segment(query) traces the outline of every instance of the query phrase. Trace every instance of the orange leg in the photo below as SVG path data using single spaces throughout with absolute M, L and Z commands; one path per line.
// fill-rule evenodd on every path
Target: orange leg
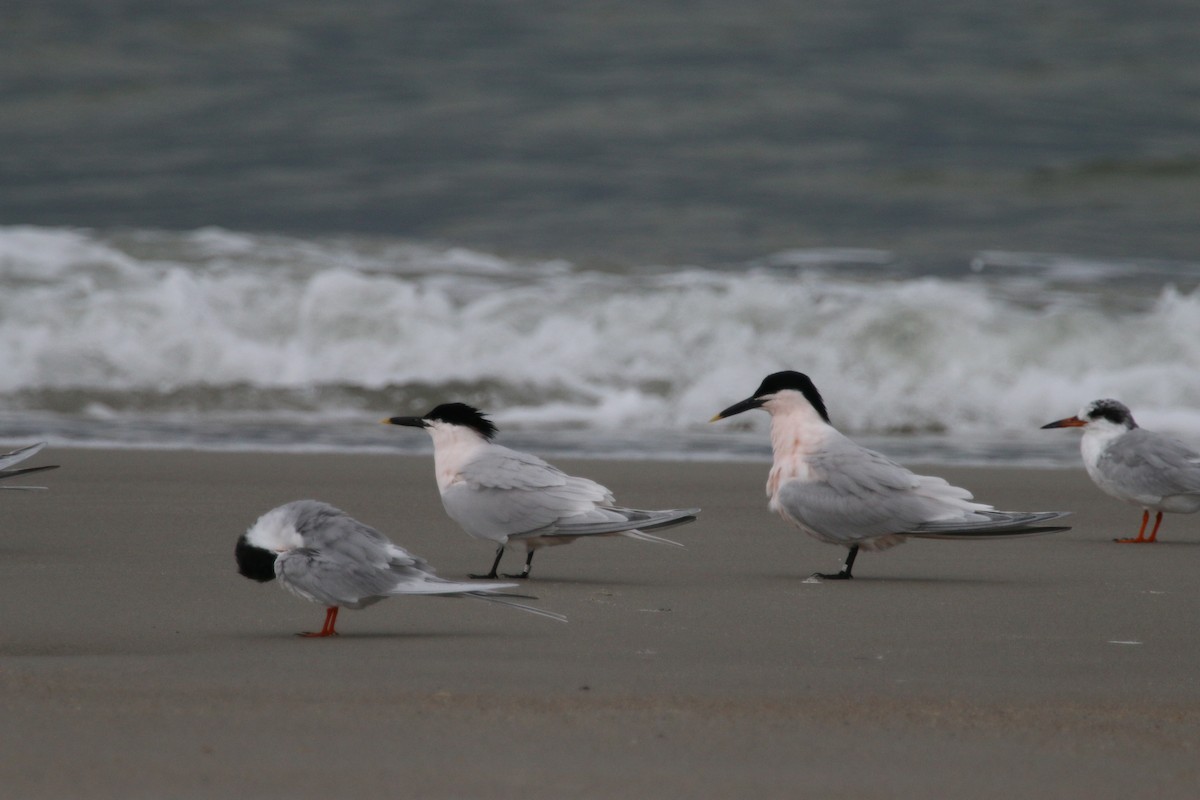
M 310 638 L 334 636 L 338 635 L 334 628 L 339 609 L 337 606 L 327 607 L 325 620 L 322 629 L 318 632 L 305 632 L 296 635 L 303 637 Z
M 1156 542 L 1157 533 L 1161 524 L 1163 516 L 1163 512 L 1159 511 L 1156 515 L 1155 523 L 1152 531 L 1147 541 L 1152 543 Z
M 1162 520 L 1162 511 L 1157 512 L 1156 521 L 1150 536 L 1145 538 L 1145 532 L 1149 519 L 1149 511 L 1144 509 L 1142 523 L 1137 538 L 1124 538 L 1113 540 L 1119 543 L 1152 543 L 1156 542 L 1157 533 Z

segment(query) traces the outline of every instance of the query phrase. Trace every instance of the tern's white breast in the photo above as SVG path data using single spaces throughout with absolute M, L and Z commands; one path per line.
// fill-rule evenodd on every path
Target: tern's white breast
M 809 459 L 823 446 L 830 428 L 818 420 L 814 422 L 815 414 L 779 413 L 772 416 L 771 439 L 774 458 L 766 489 L 768 496 L 774 497 L 780 486 L 792 479 L 806 482 L 820 479 L 814 473 Z
M 443 492 L 449 487 L 460 481 L 462 468 L 474 458 L 488 443 L 473 431 L 457 426 L 433 426 L 430 430 L 434 446 L 434 455 L 435 473 L 439 491 Z

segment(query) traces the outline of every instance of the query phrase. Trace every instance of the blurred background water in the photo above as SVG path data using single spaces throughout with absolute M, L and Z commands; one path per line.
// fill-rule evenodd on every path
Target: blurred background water
M 1200 437 L 1200 48 L 1200 6 L 1192 2 L 814 3 L 184 2 L 14 1 L 0 13 L 0 436 L 75 445 L 391 449 L 427 446 L 374 423 L 381 415 L 422 412 L 441 400 L 466 399 L 494 412 L 505 441 L 549 452 L 656 457 L 761 457 L 764 420 L 706 426 L 711 413 L 749 394 L 768 371 L 792 367 L 812 374 L 840 428 L 905 459 L 958 462 L 1077 463 L 1073 437 L 1035 430 L 1101 395 L 1123 398 L 1144 424 Z

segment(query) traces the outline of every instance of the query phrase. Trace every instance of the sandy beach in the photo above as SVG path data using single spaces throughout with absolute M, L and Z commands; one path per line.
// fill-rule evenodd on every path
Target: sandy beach
M 49 492 L 0 492 L 0 788 L 13 798 L 380 797 L 479 798 L 650 797 L 741 798 L 1194 798 L 1200 795 L 1200 533 L 1196 517 L 1168 516 L 1156 546 L 1116 545 L 1113 537 L 1135 534 L 1140 512 L 1101 495 L 1080 470 L 936 469 L 999 508 L 1074 510 L 1070 532 L 1030 539 L 968 543 L 920 541 L 858 559 L 853 582 L 805 583 L 810 572 L 836 569 L 845 553 L 792 530 L 765 509 L 766 463 L 558 462 L 610 486 L 623 504 L 648 507 L 702 506 L 699 522 L 669 532 L 686 550 L 614 538 L 541 551 L 527 589 L 539 605 L 569 615 L 568 625 L 478 602 L 414 597 L 341 614 L 338 638 L 305 641 L 292 634 L 320 627 L 323 609 L 235 574 L 233 543 L 259 514 L 283 502 L 310 496 L 331 502 L 426 558 L 447 578 L 487 568 L 492 548 L 461 533 L 441 510 L 429 457 L 58 450 L 37 457 L 63 469 L 37 476 Z

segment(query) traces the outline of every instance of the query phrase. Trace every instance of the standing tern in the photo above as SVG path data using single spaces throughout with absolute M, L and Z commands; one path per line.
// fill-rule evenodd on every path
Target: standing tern
M 1083 462 L 1090 477 L 1102 491 L 1116 498 L 1143 508 L 1143 517 L 1137 538 L 1116 538 L 1119 543 L 1155 543 L 1164 512 L 1193 513 L 1200 510 L 1200 454 L 1178 440 L 1139 427 L 1128 408 L 1117 400 L 1101 399 L 1089 403 L 1077 415 L 1046 424 L 1042 429 L 1082 427 L 1081 450 Z M 1155 524 L 1148 538 L 1145 534 L 1151 510 L 1156 511 Z
M 523 572 L 504 577 L 528 579 L 534 552 L 541 547 L 565 544 L 584 536 L 618 535 L 647 541 L 683 546 L 645 532 L 693 522 L 700 508 L 649 511 L 616 506 L 613 494 L 605 487 L 589 479 L 570 476 L 539 458 L 493 443 L 497 427 L 478 410 L 464 403 L 445 403 L 421 417 L 391 417 L 383 423 L 426 429 L 433 439 L 436 480 L 446 512 L 470 536 L 499 543 L 490 571 L 470 578 L 495 579 L 501 558 L 509 542 L 520 543 L 528 550 Z
M 1039 523 L 1065 516 L 1067 512 L 1003 512 L 972 500 L 972 494 L 938 477 L 917 475 L 879 453 L 859 446 L 832 427 L 823 400 L 811 380 L 801 372 L 785 371 L 768 375 L 752 396 L 714 415 L 713 422 L 761 407 L 771 415 L 771 437 L 774 459 L 766 487 L 770 509 L 808 534 L 824 542 L 845 546 L 850 550 L 840 571 L 832 574 L 814 573 L 814 578 L 849 579 L 858 550 L 883 550 L 903 542 L 910 537 L 941 539 L 974 539 L 1050 533 L 1069 529 L 1064 527 L 1038 527 Z
M 565 622 L 564 616 L 510 600 L 521 595 L 499 595 L 500 590 L 517 586 L 509 583 L 480 584 L 452 582 L 437 577 L 426 561 L 403 549 L 372 528 L 328 504 L 312 500 L 300 500 L 280 506 L 262 515 L 238 540 L 234 551 L 240 575 L 264 583 L 278 578 L 282 586 L 302 598 L 326 606 L 326 617 L 321 631 L 298 634 L 305 637 L 324 637 L 337 635 L 334 625 L 340 608 L 360 609 L 396 595 L 435 595 L 485 600 Z
M 56 469 L 59 465 L 47 465 L 31 467 L 12 468 L 12 466 L 33 456 L 45 447 L 46 442 L 41 442 L 6 453 L 0 454 L 0 480 L 46 470 Z M 44 489 L 44 487 L 16 486 L 4 485 L 0 489 L 18 490 L 39 489 Z

